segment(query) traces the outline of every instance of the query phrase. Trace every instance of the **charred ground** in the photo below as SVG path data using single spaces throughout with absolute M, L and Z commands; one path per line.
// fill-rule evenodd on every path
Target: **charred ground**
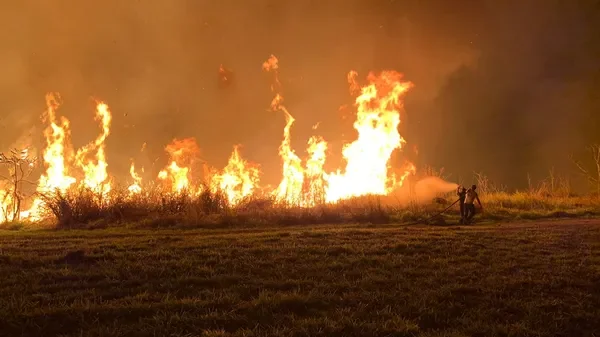
M 600 259 L 592 253 L 600 248 L 600 220 L 551 221 L 468 227 L 410 227 L 394 225 L 330 225 L 277 228 L 191 230 L 136 230 L 120 228 L 86 231 L 0 231 L 0 302 L 0 335 L 13 336 L 364 336 L 590 336 L 599 329 L 600 301 Z

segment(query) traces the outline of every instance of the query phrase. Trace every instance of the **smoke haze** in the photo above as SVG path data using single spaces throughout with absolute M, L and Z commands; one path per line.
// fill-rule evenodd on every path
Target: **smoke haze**
M 40 148 L 43 126 L 39 120 L 46 92 L 60 92 L 63 104 L 58 113 L 70 118 L 74 147 L 78 147 L 94 139 L 100 130 L 94 119 L 94 98 L 104 100 L 114 113 L 113 126 L 106 145 L 110 174 L 125 176 L 132 157 L 141 166 L 164 166 L 167 160 L 164 148 L 173 138 L 196 137 L 204 160 L 216 167 L 224 167 L 234 145 L 242 143 L 242 156 L 261 165 L 263 184 L 276 184 L 282 176 L 278 153 L 284 123 L 284 115 L 267 110 L 272 98 L 269 79 L 261 70 L 261 64 L 272 54 L 278 56 L 286 106 L 297 120 L 292 129 L 292 147 L 304 158 L 307 139 L 314 134 L 322 135 L 331 145 L 327 166 L 338 167 L 342 144 L 356 138 L 350 121 L 341 119 L 339 107 L 352 102 L 345 75 L 355 69 L 363 80 L 370 70 L 394 69 L 405 74 L 405 78 L 416 85 L 407 95 L 401 133 L 408 143 L 406 155 L 418 165 L 445 167 L 452 179 L 470 185 L 473 171 L 484 171 L 494 180 L 512 187 L 523 187 L 528 173 L 541 178 L 551 166 L 568 173 L 571 167 L 566 157 L 596 139 L 599 128 L 600 43 L 598 6 L 592 1 L 441 1 L 369 1 L 171 0 L 124 1 L 9 0 L 1 3 L 0 58 L 0 149 L 7 150 L 11 145 L 32 142 Z M 219 65 L 233 71 L 233 81 L 226 87 L 219 84 Z M 417 156 L 411 151 L 413 144 L 419 149 Z

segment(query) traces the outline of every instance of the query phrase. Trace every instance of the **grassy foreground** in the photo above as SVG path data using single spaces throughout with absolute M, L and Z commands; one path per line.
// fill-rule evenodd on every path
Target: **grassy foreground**
M 393 225 L 328 225 L 262 229 L 164 230 L 128 230 L 123 228 L 59 231 L 0 231 L 0 336 L 592 336 L 600 331 L 600 220 L 546 221 L 467 227 L 413 227 Z

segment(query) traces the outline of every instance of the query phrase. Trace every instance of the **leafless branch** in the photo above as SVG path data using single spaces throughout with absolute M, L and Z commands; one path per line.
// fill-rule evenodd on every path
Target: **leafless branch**
M 586 149 L 591 153 L 595 168 L 596 172 L 594 173 L 584 167 L 584 165 L 579 161 L 574 159 L 572 154 L 569 157 L 570 159 L 580 172 L 588 181 L 595 189 L 598 196 L 600 197 L 600 144 L 593 144 Z
M 592 176 L 588 170 L 578 161 L 572 158 L 574 157 L 570 156 L 570 158 L 574 165 L 579 169 L 580 173 L 586 177 L 586 178 L 592 182 L 596 182 L 597 180 L 596 178 Z

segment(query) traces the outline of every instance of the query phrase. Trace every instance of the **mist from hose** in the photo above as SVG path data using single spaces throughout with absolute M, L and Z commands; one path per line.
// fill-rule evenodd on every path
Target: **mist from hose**
M 434 198 L 457 189 L 459 185 L 455 183 L 446 181 L 438 177 L 432 176 L 431 177 L 427 177 L 420 180 L 415 183 L 413 193 L 414 191 L 413 198 L 419 203 L 431 201 Z

